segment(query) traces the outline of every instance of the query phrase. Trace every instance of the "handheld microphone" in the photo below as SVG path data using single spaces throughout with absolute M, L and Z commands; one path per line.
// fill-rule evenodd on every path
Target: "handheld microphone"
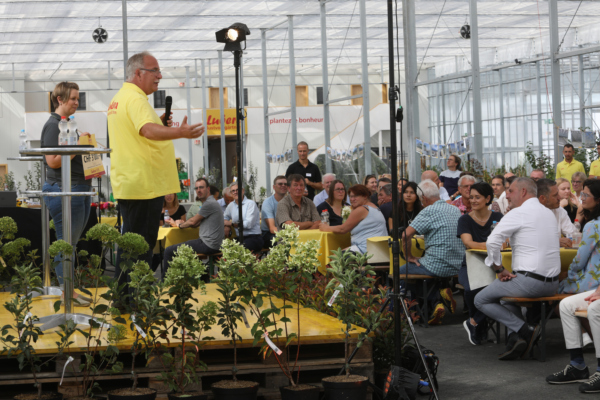
M 165 109 L 165 117 L 163 122 L 164 126 L 168 126 L 168 121 L 170 117 L 171 111 L 172 101 L 172 97 L 170 96 L 166 96 L 165 103 L 166 104 Z

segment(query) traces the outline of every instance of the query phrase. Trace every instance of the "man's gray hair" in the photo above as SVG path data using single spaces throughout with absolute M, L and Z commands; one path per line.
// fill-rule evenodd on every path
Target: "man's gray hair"
M 130 82 L 134 79 L 135 72 L 137 69 L 144 68 L 144 57 L 153 55 L 148 52 L 144 51 L 134 55 L 129 58 L 126 65 L 127 73 L 127 81 Z
M 427 179 L 420 182 L 418 186 L 418 194 L 420 198 L 424 197 L 430 199 L 440 199 L 439 188 L 431 179 Z
M 224 195 L 229 195 L 230 193 L 230 187 L 226 187 L 226 189 L 225 187 L 222 193 Z
M 232 182 L 229 186 L 228 189 L 231 191 L 232 188 L 237 187 L 239 186 L 237 181 Z M 243 191 L 243 186 L 242 189 Z
M 463 175 L 463 176 L 459 178 L 458 183 L 459 186 L 461 186 L 463 181 L 466 180 L 470 181 L 474 183 L 476 182 L 476 178 L 474 176 L 470 175 Z
M 385 195 L 389 195 L 388 196 L 392 194 L 392 188 L 391 184 L 385 184 L 387 185 L 383 185 L 379 190 L 384 192 Z
M 322 179 L 322 183 L 326 182 L 325 181 L 325 178 L 328 177 L 333 177 L 333 179 L 336 179 L 336 175 L 333 173 L 327 173 L 323 175 Z
M 537 188 L 536 183 L 533 179 L 525 177 L 519 177 L 515 179 L 511 185 L 513 184 L 520 188 L 525 188 L 527 193 L 532 196 L 537 197 Z

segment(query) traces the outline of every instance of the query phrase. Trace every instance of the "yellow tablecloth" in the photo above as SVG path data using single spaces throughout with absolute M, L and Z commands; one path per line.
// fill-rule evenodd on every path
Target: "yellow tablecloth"
M 189 240 L 197 239 L 199 236 L 199 227 L 193 227 L 181 229 L 172 227 L 168 228 L 160 227 L 159 230 L 157 240 L 157 246 L 161 245 L 163 250 L 170 246 L 182 243 Z
M 117 217 L 106 217 L 102 216 L 101 219 L 101 223 L 109 224 L 109 225 L 114 227 L 117 223 Z
M 325 272 L 326 266 L 330 261 L 330 255 L 332 251 L 341 248 L 343 249 L 349 247 L 351 243 L 350 233 L 344 234 L 338 234 L 330 232 L 323 232 L 317 229 L 313 229 L 309 230 L 303 230 L 299 231 L 299 240 L 303 242 L 310 240 L 317 240 L 320 244 L 320 249 L 319 260 L 321 264 L 319 271 L 323 273 Z

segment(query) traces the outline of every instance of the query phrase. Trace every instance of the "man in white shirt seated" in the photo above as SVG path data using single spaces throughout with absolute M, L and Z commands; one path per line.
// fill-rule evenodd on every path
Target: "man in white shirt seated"
M 560 201 L 557 182 L 553 180 L 541 178 L 536 181 L 537 191 L 537 196 L 540 203 L 552 211 L 556 219 L 558 227 L 558 234 L 565 237 L 560 237 L 560 247 L 572 247 L 572 242 L 573 234 L 578 232 L 571 220 L 563 207 L 560 207 Z
M 427 179 L 431 180 L 439 187 L 439 191 L 440 199 L 448 203 L 452 202 L 451 201 L 450 195 L 448 193 L 446 189 L 442 186 L 440 187 L 441 182 L 440 181 L 438 175 L 435 171 L 431 170 L 427 170 L 422 173 L 421 177 L 421 181 L 427 180 Z
M 222 198 L 217 201 L 220 206 L 221 206 L 223 213 L 225 213 L 227 207 L 233 200 L 233 199 L 230 193 L 230 189 L 231 188 L 227 187 L 223 190 L 222 197 Z
M 252 200 L 245 197 L 243 187 L 242 194 L 243 199 L 242 204 L 243 236 L 243 245 L 249 250 L 255 253 L 261 252 L 263 246 L 263 239 L 261 234 L 260 221 L 260 213 L 257 204 Z M 229 188 L 230 193 L 234 200 L 228 205 L 224 215 L 225 237 L 230 234 L 231 227 L 234 227 L 239 239 L 239 219 L 238 196 L 238 184 L 234 182 Z
M 322 203 L 328 199 L 329 188 L 332 182 L 336 179 L 336 175 L 332 173 L 327 173 L 323 175 L 322 180 L 323 190 L 315 196 L 313 202 L 317 208 L 321 203 Z
M 485 261 L 486 265 L 494 270 L 498 278 L 480 292 L 475 298 L 475 306 L 489 317 L 505 325 L 510 333 L 505 351 L 499 356 L 499 360 L 512 360 L 528 354 L 540 336 L 540 326 L 532 326 L 525 322 L 519 306 L 512 303 L 500 303 L 501 297 L 542 297 L 554 295 L 558 289 L 560 268 L 559 238 L 557 221 L 552 212 L 541 204 L 537 198 L 537 188 L 535 182 L 529 178 L 516 178 L 506 194 L 511 210 L 497 225 L 486 241 L 488 255 Z M 512 274 L 502 266 L 501 248 L 506 239 L 510 239 L 512 250 Z
M 263 240 L 263 244 L 265 248 L 272 248 L 272 242 L 278 229 L 275 223 L 275 219 L 277 212 L 278 203 L 283 199 L 288 192 L 287 179 L 284 175 L 279 175 L 274 180 L 273 188 L 274 194 L 263 201 L 261 212 L 261 229 Z

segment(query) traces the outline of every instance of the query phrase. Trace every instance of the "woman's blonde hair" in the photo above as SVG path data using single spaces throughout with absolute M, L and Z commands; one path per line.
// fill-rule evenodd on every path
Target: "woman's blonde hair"
M 563 178 L 557 178 L 556 180 L 557 186 L 559 186 L 564 183 L 568 183 L 569 184 L 569 188 L 571 188 L 571 184 L 567 179 Z M 572 208 L 576 208 L 574 204 L 572 203 L 570 195 L 567 199 L 568 201 L 568 205 Z
M 71 90 L 76 89 L 74 90 L 79 90 L 79 86 L 73 82 L 68 82 L 64 81 L 66 82 L 61 82 L 56 85 L 51 95 L 51 100 L 55 108 L 59 107 L 58 97 L 60 97 L 63 102 L 67 101 L 69 99 Z
M 173 203 L 176 208 L 180 207 L 179 206 L 179 201 L 176 193 L 173 193 L 174 199 L 172 203 Z M 163 201 L 163 209 L 165 209 L 169 207 L 169 205 L 166 200 L 166 195 Z

